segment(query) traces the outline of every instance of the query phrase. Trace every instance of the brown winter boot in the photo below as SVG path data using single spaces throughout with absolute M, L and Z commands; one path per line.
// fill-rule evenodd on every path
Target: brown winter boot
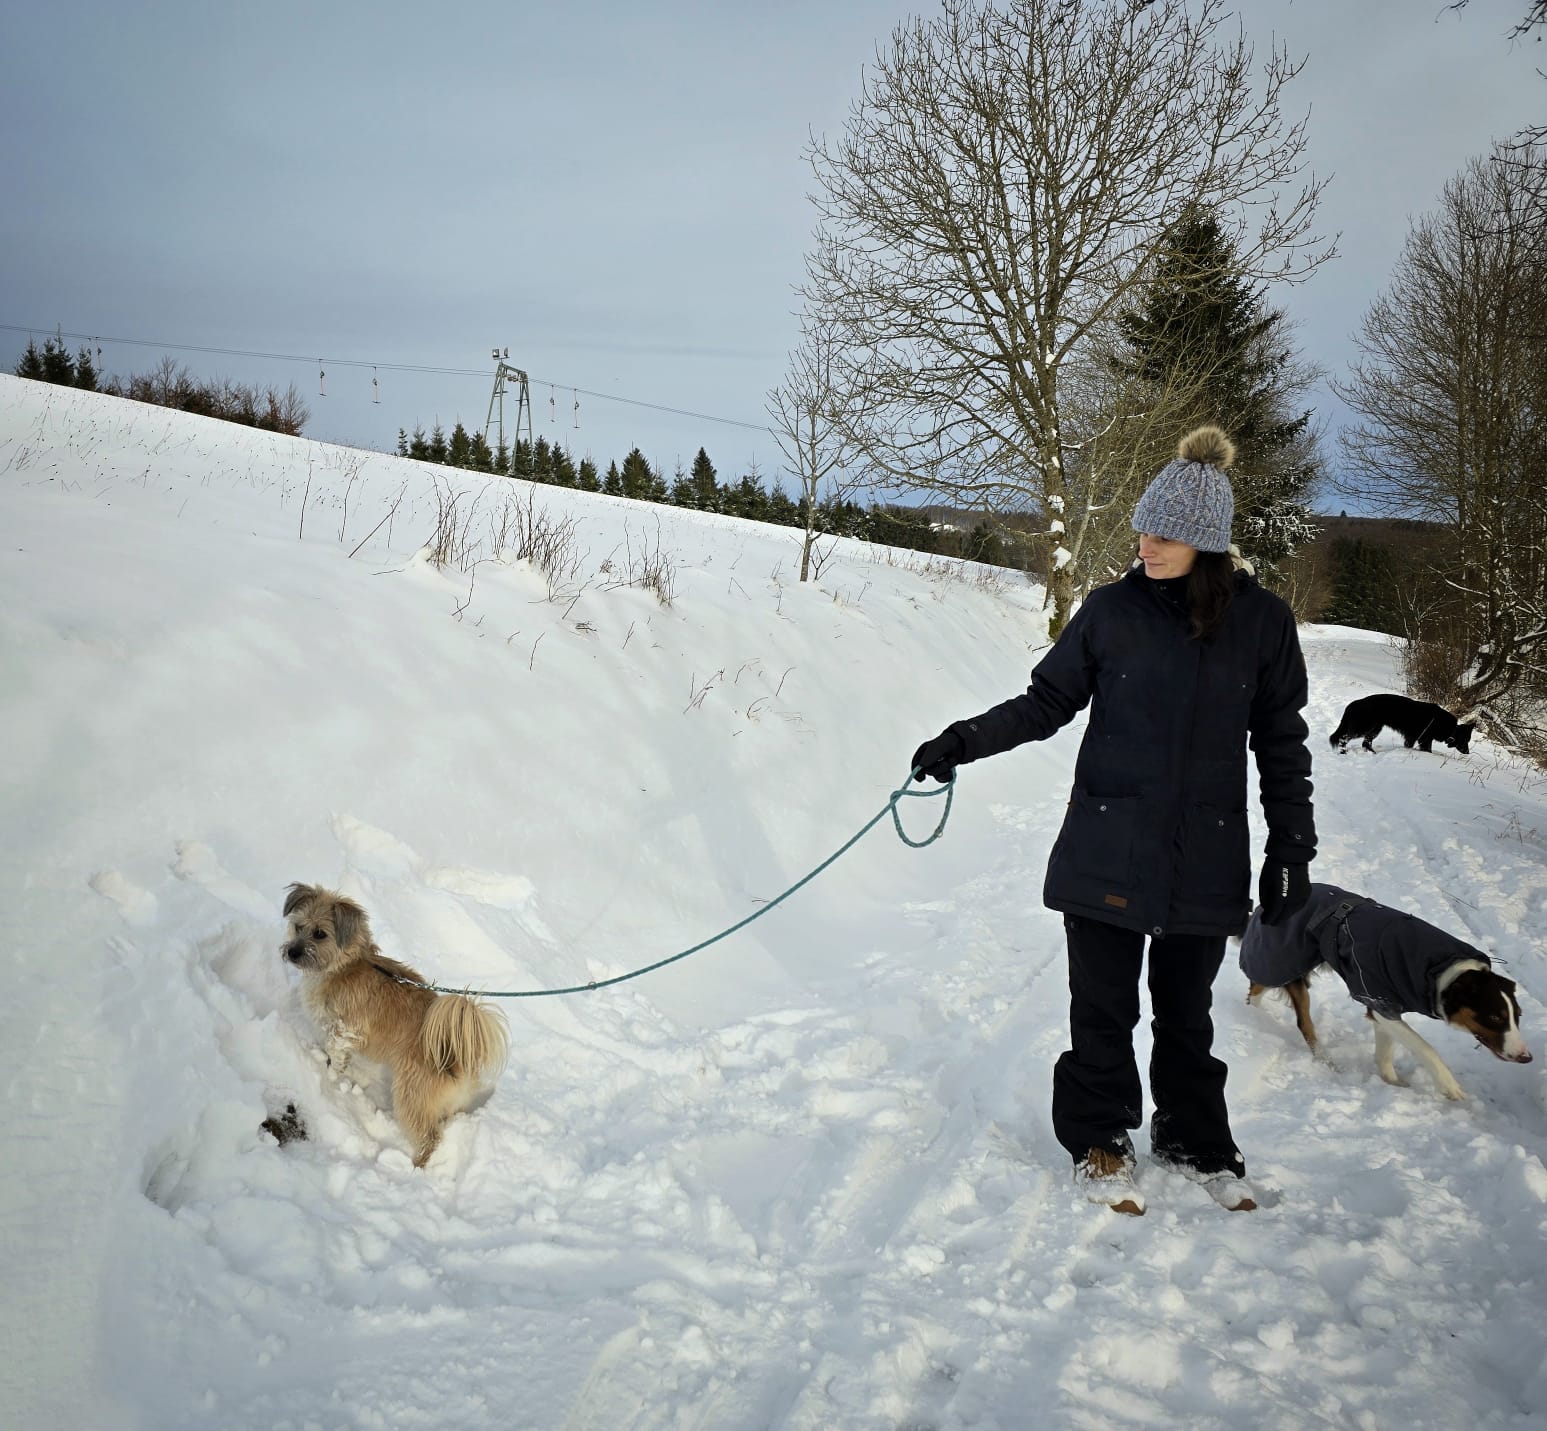
M 1135 1182 L 1133 1157 L 1107 1148 L 1093 1147 L 1074 1169 L 1075 1180 L 1090 1201 L 1107 1206 L 1120 1213 L 1137 1216 L 1145 1212 L 1145 1201 Z

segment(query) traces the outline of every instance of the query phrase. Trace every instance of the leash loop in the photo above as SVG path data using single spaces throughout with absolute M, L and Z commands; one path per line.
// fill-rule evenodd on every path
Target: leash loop
M 898 837 L 910 848 L 924 848 L 942 836 L 951 810 L 956 773 L 939 788 L 928 790 L 910 788 L 912 781 L 923 773 L 914 769 L 901 787 L 893 792 L 886 805 L 836 851 L 793 885 L 751 914 L 726 929 L 682 951 L 619 975 L 570 986 L 531 990 L 485 991 L 479 997 L 500 999 L 533 998 L 592 992 L 631 980 L 684 959 L 722 940 L 765 915 L 815 878 L 851 848 L 890 812 Z M 900 802 L 904 797 L 933 798 L 945 794 L 945 805 L 934 830 L 922 840 L 911 839 L 903 829 L 899 809 Z M 432 984 L 394 978 L 439 993 L 462 993 L 466 991 Z

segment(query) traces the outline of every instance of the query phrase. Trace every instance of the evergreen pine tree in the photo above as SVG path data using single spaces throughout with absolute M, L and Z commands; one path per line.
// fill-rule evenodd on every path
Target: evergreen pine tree
M 703 511 L 722 511 L 722 492 L 718 486 L 716 470 L 704 448 L 700 447 L 691 467 L 690 478 L 694 492 L 693 505 Z
M 433 427 L 427 446 L 427 455 L 429 461 L 443 465 L 447 463 L 449 455 L 449 446 L 442 428 L 437 420 Z
M 42 356 L 33 339 L 29 337 L 28 345 L 14 371 L 17 376 L 42 381 L 45 377 Z
M 534 466 L 532 446 L 527 439 L 518 438 L 512 449 L 510 465 L 511 476 L 529 481 L 533 479 Z
M 406 457 L 410 456 L 409 441 L 406 430 L 400 427 L 397 440 L 396 455 L 402 457 Z
M 408 455 L 415 460 L 424 461 L 430 461 L 429 445 L 422 426 L 417 423 L 408 446 Z
M 567 488 L 574 488 L 577 484 L 577 476 L 574 464 L 567 450 L 555 444 L 551 451 L 551 479 L 554 485 Z
M 46 339 L 42 353 L 43 379 L 49 382 L 73 387 L 75 380 L 75 364 L 61 336 Z
M 640 449 L 636 445 L 628 454 L 624 460 L 620 474 L 620 487 L 621 495 L 639 500 L 653 500 L 657 480 L 656 475 Z
M 740 479 L 735 489 L 733 498 L 736 514 L 744 518 L 761 521 L 767 519 L 768 509 L 768 496 L 762 486 L 760 476 L 754 468 Z
M 447 449 L 447 461 L 450 466 L 469 470 L 472 466 L 472 445 L 470 436 L 459 419 L 455 424 Z
M 621 496 L 623 492 L 622 480 L 615 460 L 609 463 L 609 467 L 602 484 L 602 491 L 610 495 Z
M 494 457 L 482 432 L 473 432 L 470 441 L 470 460 L 474 470 L 487 473 L 495 470 Z
M 596 492 L 601 490 L 601 482 L 595 462 L 588 456 L 581 460 L 577 473 L 577 485 L 580 490 L 590 492 Z
M 1405 634 L 1399 599 L 1404 579 L 1392 550 L 1358 538 L 1338 538 L 1332 545 L 1333 593 L 1320 619 L 1324 622 L 1399 635 Z
M 1283 311 L 1267 307 L 1260 288 L 1241 274 L 1232 242 L 1213 213 L 1195 209 L 1184 212 L 1169 231 L 1167 247 L 1137 307 L 1119 316 L 1119 327 L 1125 347 L 1114 363 L 1120 372 L 1160 391 L 1179 388 L 1196 391 L 1194 423 L 1216 422 L 1230 434 L 1238 453 L 1230 474 L 1236 498 L 1235 532 L 1243 548 L 1270 573 L 1308 534 L 1305 501 L 1319 473 L 1309 427 L 1312 411 L 1294 406 L 1309 384 L 1308 374 L 1296 364 Z
M 74 386 L 84 390 L 95 391 L 99 390 L 98 376 L 89 347 L 83 344 L 79 349 L 75 361 Z
M 803 520 L 795 502 L 791 499 L 780 481 L 776 480 L 773 489 L 769 495 L 766 521 L 785 526 L 803 526 Z
M 990 565 L 1005 565 L 1004 545 L 997 531 L 987 521 L 980 521 L 968 534 L 963 546 L 963 556 L 977 562 Z
M 547 484 L 552 482 L 552 453 L 547 439 L 541 435 L 537 435 L 532 451 L 532 466 L 531 479 L 536 482 Z
M 493 470 L 502 475 L 508 475 L 510 471 L 510 452 L 502 437 L 497 444 L 493 457 Z
M 929 517 L 922 509 L 891 504 L 871 506 L 863 531 L 857 529 L 857 524 L 847 508 L 858 510 L 853 504 L 837 503 L 830 517 L 836 530 L 845 535 L 864 535 L 875 541 L 895 547 L 926 552 L 936 551 L 940 543 Z
M 690 508 L 695 507 L 695 489 L 689 476 L 682 468 L 679 460 L 675 469 L 669 495 L 669 500 L 672 506 Z

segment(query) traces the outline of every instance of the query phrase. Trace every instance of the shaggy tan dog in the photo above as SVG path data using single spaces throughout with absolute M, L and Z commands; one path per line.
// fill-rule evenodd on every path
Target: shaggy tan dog
M 495 1009 L 460 994 L 437 995 L 415 970 L 382 955 L 372 938 L 366 913 L 358 903 L 328 889 L 297 883 L 290 886 L 283 908 L 290 930 L 281 952 L 301 972 L 303 1002 L 320 1029 L 331 1068 L 343 1075 L 354 1055 L 383 1066 L 390 1072 L 394 1116 L 414 1143 L 414 1165 L 422 1168 L 435 1149 L 448 1119 L 468 1107 L 505 1064 L 508 1042 L 504 1019 Z

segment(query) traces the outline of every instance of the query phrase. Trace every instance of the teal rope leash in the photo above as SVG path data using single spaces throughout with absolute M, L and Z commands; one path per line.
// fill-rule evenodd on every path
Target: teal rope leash
M 478 997 L 497 998 L 535 998 L 589 992 L 631 980 L 679 961 L 724 939 L 766 914 L 815 878 L 851 848 L 890 812 L 898 836 L 911 848 L 924 848 L 942 836 L 950 813 L 954 791 L 955 775 L 940 788 L 930 790 L 910 789 L 915 771 L 900 789 L 893 792 L 887 804 L 841 847 L 795 884 L 739 922 L 687 949 L 639 968 L 608 978 L 565 987 L 533 990 L 479 992 Z M 898 807 L 902 798 L 932 798 L 945 794 L 945 805 L 934 831 L 923 840 L 913 840 L 904 832 Z M 474 993 L 469 989 L 455 989 L 429 984 L 417 984 L 438 993 Z M 409 984 L 417 981 L 399 980 Z

